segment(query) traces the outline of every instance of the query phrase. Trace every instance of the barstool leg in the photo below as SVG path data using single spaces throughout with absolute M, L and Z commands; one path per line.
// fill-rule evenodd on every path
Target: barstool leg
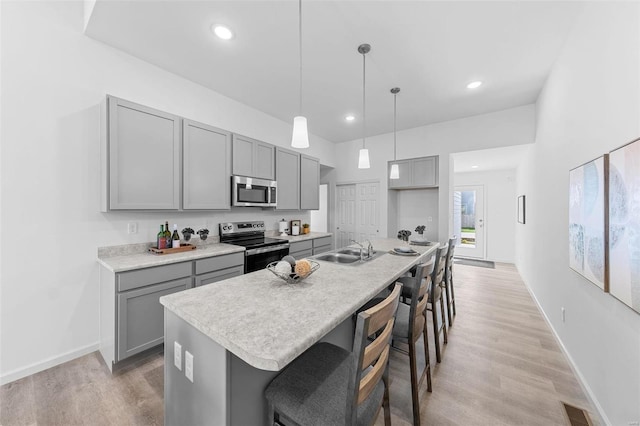
M 425 357 L 425 372 L 427 380 L 427 390 L 432 393 L 431 371 L 430 360 L 428 340 L 427 325 L 427 318 L 425 312 L 424 316 L 423 337 Z
M 442 297 L 440 299 L 440 306 L 442 321 L 442 327 L 444 338 L 444 344 L 448 344 L 448 339 L 447 326 L 445 312 L 444 305 L 444 301 Z
M 439 336 L 438 317 L 435 303 L 432 303 L 432 319 L 434 331 L 434 337 L 436 357 L 437 362 L 440 363 L 441 359 L 440 347 Z
M 383 404 L 384 418 L 385 426 L 391 426 L 390 414 L 389 393 L 389 383 L 388 376 L 389 366 L 387 365 L 383 374 L 384 392 L 383 400 Z
M 451 289 L 448 281 L 447 281 L 445 286 L 446 300 L 446 308 L 448 320 L 449 327 L 452 327 L 453 323 L 452 305 L 452 301 L 453 299 L 451 293 Z
M 409 342 L 410 373 L 411 375 L 411 391 L 412 395 L 413 415 L 413 426 L 420 426 L 420 416 L 418 380 L 417 375 L 416 349 L 415 342 Z

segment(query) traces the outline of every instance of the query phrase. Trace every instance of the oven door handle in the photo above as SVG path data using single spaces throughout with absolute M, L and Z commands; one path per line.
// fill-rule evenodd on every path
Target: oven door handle
M 247 250 L 246 249 L 245 256 L 249 256 L 253 255 L 266 253 L 274 251 L 277 251 L 290 248 L 289 247 L 289 243 L 285 243 L 287 244 L 282 244 L 271 246 Z

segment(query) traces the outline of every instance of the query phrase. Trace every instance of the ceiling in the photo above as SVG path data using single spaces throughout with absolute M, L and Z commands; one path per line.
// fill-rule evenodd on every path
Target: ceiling
M 503 170 L 516 169 L 527 154 L 532 144 L 525 144 L 506 147 L 457 153 L 452 155 L 454 163 L 454 173 L 481 172 L 496 170 Z
M 372 48 L 367 56 L 366 91 L 366 132 L 369 136 L 393 131 L 393 97 L 389 90 L 396 85 L 401 88 L 397 103 L 399 130 L 510 108 L 535 102 L 550 69 L 557 56 L 582 5 L 576 2 L 405 1 L 401 0 L 369 1 L 303 0 L 303 114 L 307 117 L 310 132 L 333 142 L 353 140 L 362 137 L 362 55 L 357 52 L 358 44 L 369 43 Z M 298 2 L 294 0 L 230 1 L 129 1 L 97 0 L 86 29 L 87 35 L 289 123 L 298 112 Z M 236 35 L 230 42 L 217 39 L 209 29 L 214 22 L 231 26 Z M 473 92 L 465 86 L 475 79 L 485 83 Z M 349 113 L 357 119 L 349 123 L 343 119 Z

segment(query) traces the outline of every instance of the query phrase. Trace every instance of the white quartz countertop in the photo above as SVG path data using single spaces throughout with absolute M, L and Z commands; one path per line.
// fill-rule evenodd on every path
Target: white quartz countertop
M 262 270 L 216 283 L 161 297 L 160 303 L 198 330 L 252 366 L 262 370 L 279 371 L 350 316 L 359 308 L 414 265 L 428 259 L 437 247 L 437 243 L 432 246 L 412 246 L 421 256 L 400 256 L 387 253 L 357 266 L 318 261 L 321 265 L 317 271 L 301 283 L 287 284 L 267 270 Z M 379 251 L 388 251 L 405 243 L 395 239 L 373 240 L 374 248 Z
M 159 255 L 148 252 L 130 253 L 122 255 L 108 256 L 98 256 L 98 262 L 113 272 L 121 272 L 138 269 L 164 265 L 182 262 L 245 251 L 245 247 L 222 243 L 211 244 L 188 251 L 171 254 L 167 254 Z

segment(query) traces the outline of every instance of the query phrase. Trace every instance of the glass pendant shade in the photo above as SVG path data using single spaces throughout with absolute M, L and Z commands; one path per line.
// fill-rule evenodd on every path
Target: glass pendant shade
M 307 119 L 302 116 L 294 116 L 293 132 L 292 137 L 291 146 L 295 148 L 309 148 L 309 141 L 307 127 Z
M 397 164 L 392 164 L 389 178 L 392 179 L 399 179 L 399 165 Z
M 361 149 L 360 148 L 359 155 L 358 168 L 361 169 L 366 169 L 370 168 L 369 154 L 369 150 L 365 148 Z

